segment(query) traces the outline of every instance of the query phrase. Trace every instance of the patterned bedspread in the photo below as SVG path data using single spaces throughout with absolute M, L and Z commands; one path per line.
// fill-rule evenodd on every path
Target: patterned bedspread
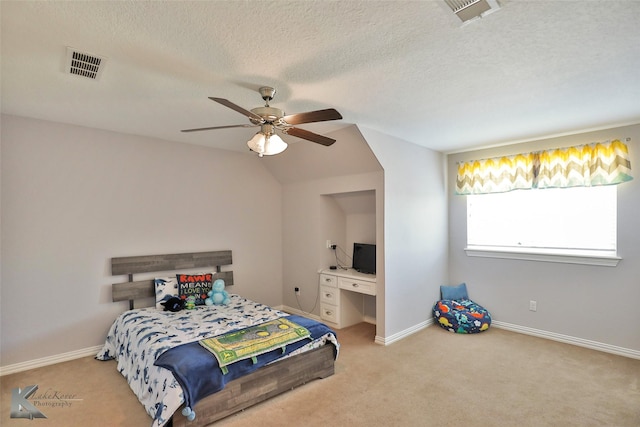
M 286 313 L 232 294 L 228 306 L 198 306 L 193 310 L 184 310 L 176 313 L 162 311 L 155 308 L 146 308 L 130 310 L 120 315 L 111 327 L 104 346 L 95 358 L 102 360 L 116 359 L 119 372 L 126 378 L 130 386 L 153 420 L 152 427 L 163 426 L 185 401 L 185 393 L 170 370 L 153 365 L 157 358 L 171 348 L 218 335 L 226 332 L 251 326 L 289 315 Z M 338 349 L 338 344 L 335 336 L 331 335 L 314 341 L 295 351 L 290 356 L 321 346 L 329 339 Z

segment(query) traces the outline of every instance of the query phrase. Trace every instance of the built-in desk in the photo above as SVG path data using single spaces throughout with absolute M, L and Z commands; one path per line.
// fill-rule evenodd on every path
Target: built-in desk
M 360 273 L 352 269 L 346 270 L 327 270 L 319 270 L 320 289 L 321 315 L 322 320 L 332 324 L 339 329 L 364 321 L 364 295 L 376 296 L 376 275 Z

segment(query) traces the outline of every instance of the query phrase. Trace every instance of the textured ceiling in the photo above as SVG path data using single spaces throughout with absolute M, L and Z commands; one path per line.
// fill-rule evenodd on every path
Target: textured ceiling
M 465 25 L 440 1 L 280 1 L 109 2 L 1 1 L 2 112 L 163 139 L 246 151 L 245 141 L 257 130 L 242 128 L 183 134 L 179 129 L 248 123 L 242 115 L 207 99 L 209 95 L 228 99 L 247 109 L 263 105 L 256 88 L 263 85 L 273 85 L 278 91 L 272 105 L 284 109 L 287 114 L 333 107 L 342 113 L 344 121 L 300 126 L 324 134 L 349 123 L 371 128 L 410 142 L 446 152 L 640 122 L 640 1 L 502 1 L 503 8 L 488 16 Z M 101 77 L 96 81 L 63 73 L 66 46 L 107 58 Z

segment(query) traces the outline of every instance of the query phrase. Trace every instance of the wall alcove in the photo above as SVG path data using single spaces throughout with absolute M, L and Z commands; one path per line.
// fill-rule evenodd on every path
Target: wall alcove
M 363 190 L 322 195 L 322 216 L 324 220 L 324 228 L 326 232 L 326 239 L 330 241 L 337 246 L 335 250 L 327 250 L 327 254 L 323 255 L 322 268 L 334 265 L 339 269 L 352 267 L 353 243 L 362 243 L 377 244 L 376 229 L 376 190 Z M 376 296 L 363 295 L 363 320 L 372 323 L 376 323 Z M 384 249 L 380 248 L 378 254 Z
M 283 306 L 297 313 L 320 316 L 319 270 L 328 269 L 330 265 L 336 265 L 335 253 L 326 247 L 326 241 L 331 240 L 345 252 L 342 257 L 350 267 L 353 242 L 377 244 L 377 259 L 376 296 L 367 296 L 363 319 L 376 324 L 376 336 L 382 333 L 385 324 L 384 275 L 384 228 L 384 171 L 357 127 L 353 124 L 326 134 L 336 139 L 336 143 L 330 147 L 298 143 L 292 144 L 282 155 L 261 159 L 262 163 L 282 185 L 282 212 Z M 300 292 L 295 295 L 294 288 L 299 288 Z

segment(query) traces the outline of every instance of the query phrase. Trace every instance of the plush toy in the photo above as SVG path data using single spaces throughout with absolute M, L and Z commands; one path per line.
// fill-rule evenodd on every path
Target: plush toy
M 161 303 L 164 307 L 163 311 L 167 311 L 176 312 L 180 311 L 184 308 L 185 302 L 181 299 L 177 297 L 171 297 L 166 301 Z
M 190 310 L 195 308 L 196 306 L 196 297 L 194 296 L 188 296 L 186 299 L 185 305 L 185 309 Z
M 206 305 L 229 305 L 230 301 L 228 293 L 224 290 L 225 286 L 224 280 L 220 279 L 216 279 L 213 283 L 212 290 L 208 292 L 208 298 L 204 300 Z

